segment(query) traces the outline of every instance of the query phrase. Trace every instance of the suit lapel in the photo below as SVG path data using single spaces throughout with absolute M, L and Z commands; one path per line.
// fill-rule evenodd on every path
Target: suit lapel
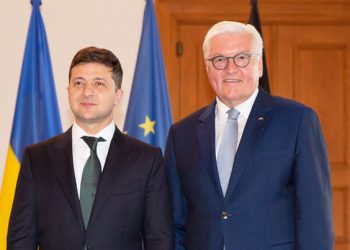
M 53 167 L 59 182 L 64 192 L 69 204 L 78 223 L 84 232 L 84 229 L 81 212 L 79 199 L 77 191 L 76 184 L 74 169 L 73 165 L 72 148 L 72 141 L 71 128 L 59 137 L 60 138 L 54 146 L 53 150 L 48 151 L 52 160 Z
M 112 184 L 122 168 L 126 167 L 124 158 L 132 149 L 129 145 L 127 141 L 127 137 L 116 127 L 115 132 L 110 145 L 107 157 L 105 164 L 99 183 L 92 211 L 90 217 L 89 227 L 93 224 L 100 211 L 103 207 L 109 196 Z
M 271 109 L 272 105 L 272 101 L 271 96 L 261 89 L 259 89 L 259 93 L 256 99 L 249 116 L 237 151 L 232 171 L 228 188 L 225 198 L 225 200 L 229 200 L 249 160 L 253 153 L 255 147 L 264 129 L 267 125 L 270 119 L 267 113 L 267 111 Z
M 215 151 L 215 108 L 216 102 L 214 101 L 211 105 L 207 107 L 199 118 L 199 123 L 197 127 L 197 133 L 201 155 L 201 161 L 204 165 L 211 183 L 209 185 L 205 184 L 206 188 L 209 188 L 208 192 L 213 192 L 216 194 L 215 196 L 211 195 L 211 197 L 217 197 L 221 200 L 224 199 L 221 188 L 220 183 L 219 177 L 217 169 Z M 217 201 L 213 201 L 217 204 L 221 204 Z

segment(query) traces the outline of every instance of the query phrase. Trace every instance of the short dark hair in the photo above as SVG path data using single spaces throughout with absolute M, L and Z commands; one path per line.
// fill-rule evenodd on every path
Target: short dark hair
M 76 65 L 88 63 L 99 63 L 111 68 L 112 68 L 112 77 L 115 82 L 116 90 L 120 89 L 121 87 L 123 72 L 119 59 L 110 51 L 106 49 L 93 47 L 88 47 L 80 50 L 76 53 L 72 60 L 69 71 L 69 81 L 71 77 L 71 71 Z

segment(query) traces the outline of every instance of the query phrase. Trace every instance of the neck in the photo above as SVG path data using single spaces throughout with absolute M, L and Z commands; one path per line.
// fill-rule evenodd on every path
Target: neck
M 95 135 L 96 134 L 108 126 L 112 121 L 112 119 L 104 122 L 102 123 L 91 123 L 83 122 L 77 119 L 75 119 L 75 121 L 79 127 L 89 134 L 91 135 Z

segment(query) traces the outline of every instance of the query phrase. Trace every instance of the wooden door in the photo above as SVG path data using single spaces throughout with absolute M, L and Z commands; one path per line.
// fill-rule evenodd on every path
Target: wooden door
M 337 240 L 336 250 L 349 249 L 350 207 L 350 129 L 350 25 L 302 25 L 287 26 L 281 25 L 276 30 L 279 38 L 276 43 L 276 52 L 274 60 L 276 64 L 273 69 L 276 76 L 275 93 L 284 96 L 297 100 L 310 106 L 317 111 L 328 146 L 329 158 L 332 170 L 334 223 Z
M 336 250 L 350 250 L 350 1 L 344 0 L 278 0 L 266 0 L 260 2 L 259 8 L 263 25 L 263 33 L 272 94 L 297 100 L 315 109 L 319 116 L 328 146 L 332 175 L 334 225 L 336 237 Z M 204 36 L 211 25 L 222 20 L 248 21 L 250 11 L 249 0 L 160 0 L 155 3 L 160 28 L 173 114 L 175 122 L 212 101 L 215 96 L 207 80 L 203 59 L 202 46 Z
M 202 43 L 205 35 L 209 28 L 209 26 L 205 25 L 197 26 L 199 25 L 180 25 L 180 39 L 183 49 L 180 61 L 179 78 L 180 76 L 179 85 L 179 93 L 182 97 L 179 106 L 179 117 L 183 117 L 186 116 L 199 108 L 207 105 L 215 99 L 215 95 L 208 81 L 203 56 Z M 193 37 L 197 37 L 194 41 Z

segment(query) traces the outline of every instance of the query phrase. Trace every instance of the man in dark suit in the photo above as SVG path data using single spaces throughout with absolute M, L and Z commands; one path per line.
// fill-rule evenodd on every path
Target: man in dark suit
M 25 151 L 23 158 L 10 220 L 7 245 L 9 250 L 16 249 L 65 250 L 87 249 L 92 250 L 115 249 L 126 250 L 142 250 L 142 244 L 145 250 L 173 250 L 173 233 L 170 202 L 161 150 L 131 138 L 119 131 L 113 121 L 113 109 L 119 103 L 123 93 L 121 89 L 122 69 L 118 59 L 108 50 L 93 47 L 89 47 L 79 51 L 75 56 L 70 67 L 68 93 L 70 105 L 74 116 L 73 126 L 66 132 L 47 141 L 28 147 Z
M 334 241 L 332 219 L 330 172 L 325 141 L 322 134 L 318 118 L 313 110 L 299 103 L 270 95 L 258 87 L 258 81 L 262 74 L 262 39 L 253 26 L 235 22 L 224 21 L 215 25 L 208 31 L 203 46 L 205 64 L 209 81 L 217 96 L 213 103 L 181 120 L 170 128 L 165 157 L 172 197 L 175 234 L 175 249 L 204 250 L 332 250 Z

